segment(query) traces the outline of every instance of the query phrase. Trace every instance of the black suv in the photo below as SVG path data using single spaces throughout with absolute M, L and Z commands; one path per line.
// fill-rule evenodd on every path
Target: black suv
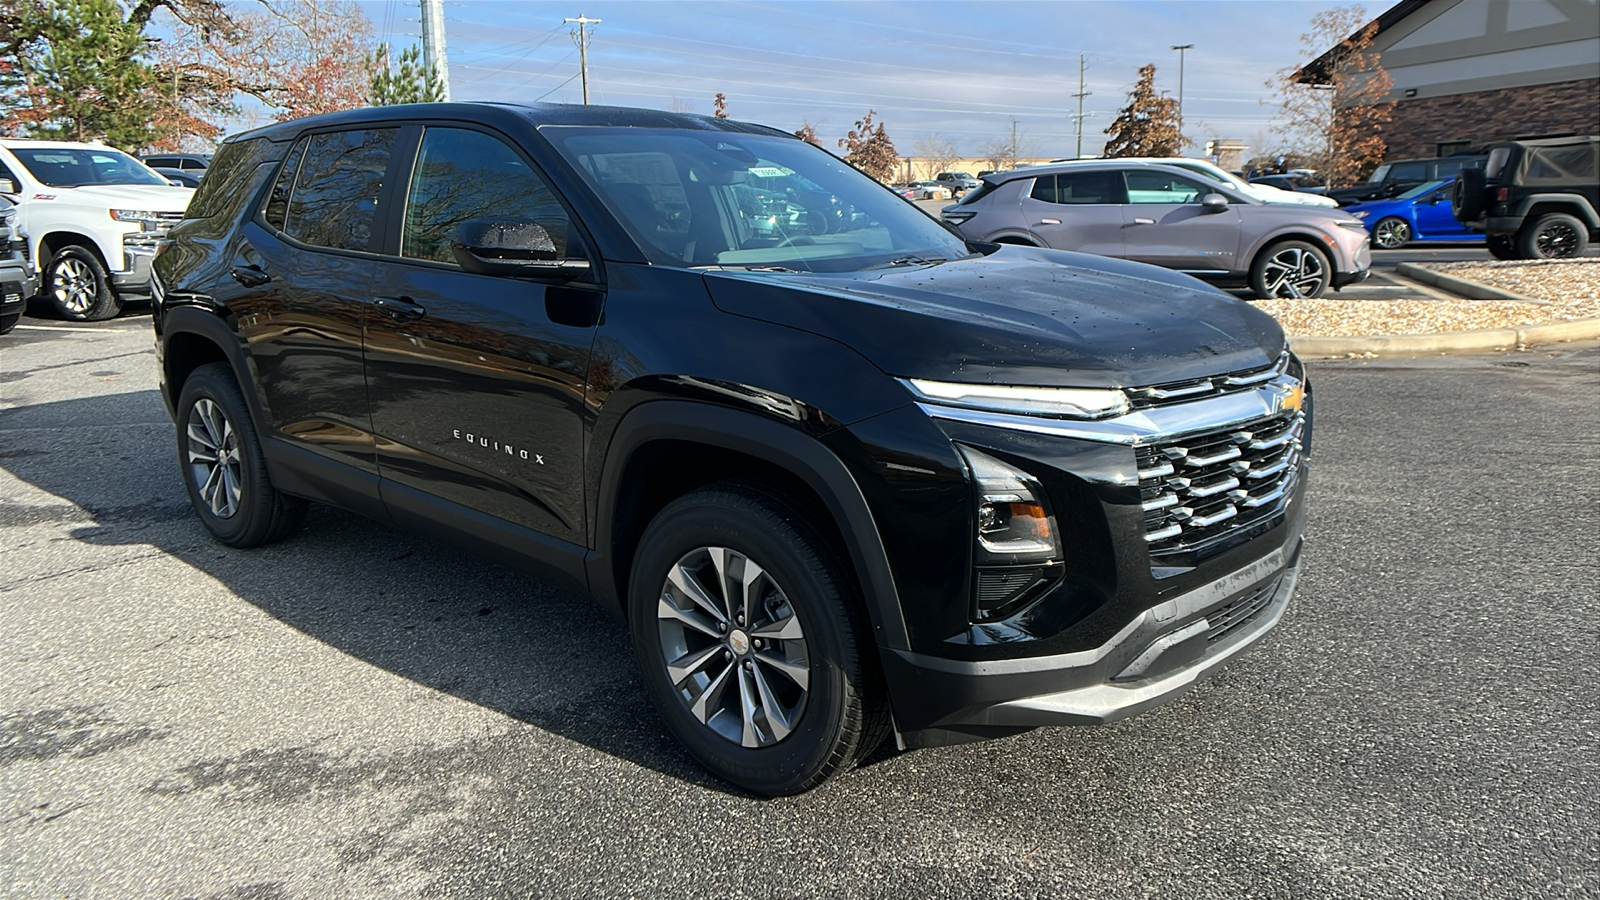
M 1324 193 L 1344 206 L 1372 200 L 1392 198 L 1422 184 L 1437 180 L 1448 180 L 1457 176 L 1459 172 L 1481 166 L 1485 158 L 1479 155 L 1387 161 L 1380 165 L 1363 184 L 1346 188 L 1329 189 Z
M 1600 240 L 1600 136 L 1573 137 L 1510 141 L 1489 145 L 1486 165 L 1480 170 L 1463 170 L 1453 189 L 1453 211 L 1457 219 L 1473 230 L 1486 232 L 1489 251 L 1499 259 L 1534 259 L 1582 256 L 1591 238 Z
M 28 298 L 34 295 L 40 287 L 39 278 L 26 253 L 26 240 L 17 223 L 17 207 L 8 199 L 0 195 L 0 334 L 10 333 L 17 326 L 23 314 Z
M 1312 399 L 1301 366 L 1270 316 L 1186 276 L 1138 264 L 1034 248 L 971 245 L 841 160 L 782 131 L 720 119 L 587 105 L 436 104 L 361 110 L 284 122 L 227 140 L 160 262 L 155 316 L 163 395 L 176 421 L 180 470 L 200 520 L 221 543 L 249 548 L 295 531 L 309 500 L 331 503 L 573 580 L 629 624 L 647 689 L 671 732 L 710 770 L 755 792 L 804 791 L 894 736 L 904 748 L 1014 734 L 1040 725 L 1110 722 L 1167 701 L 1277 623 L 1297 583 Z

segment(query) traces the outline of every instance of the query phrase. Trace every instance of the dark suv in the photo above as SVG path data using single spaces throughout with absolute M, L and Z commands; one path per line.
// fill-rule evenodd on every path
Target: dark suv
M 295 532 L 309 499 L 334 504 L 575 581 L 629 624 L 646 687 L 670 731 L 710 770 L 757 793 L 796 793 L 847 767 L 892 733 L 904 748 L 1015 734 L 1039 725 L 1111 722 L 1171 699 L 1277 623 L 1297 583 L 1312 399 L 1301 365 L 1270 316 L 1185 276 L 1138 264 L 1033 248 L 970 245 L 841 160 L 780 130 L 714 118 L 590 106 L 437 103 L 354 111 L 285 122 L 227 140 L 160 262 L 155 316 L 163 395 L 176 421 L 180 470 L 201 522 L 221 543 L 250 548 Z
M 1463 170 L 1453 189 L 1453 211 L 1457 219 L 1472 229 L 1486 233 L 1489 251 L 1499 259 L 1563 258 L 1582 255 L 1591 239 L 1600 239 L 1600 136 L 1571 137 L 1501 142 L 1489 146 L 1486 165 L 1480 170 Z
M 1427 182 L 1453 179 L 1459 172 L 1482 166 L 1484 158 L 1478 155 L 1386 161 L 1377 168 L 1363 184 L 1345 188 L 1329 189 L 1324 193 L 1344 206 L 1379 199 L 1389 199 Z
M 36 271 L 27 257 L 25 236 L 18 225 L 17 207 L 8 199 L 0 195 L 0 334 L 10 333 L 16 327 L 22 316 L 28 299 L 38 291 L 40 285 Z

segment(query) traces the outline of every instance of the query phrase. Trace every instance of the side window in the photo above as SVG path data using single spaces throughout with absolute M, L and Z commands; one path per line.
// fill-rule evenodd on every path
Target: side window
M 216 155 L 216 166 L 208 179 L 204 181 L 190 202 L 186 214 L 187 218 L 205 218 L 217 215 L 225 211 L 236 212 L 243 199 L 242 194 L 257 167 L 270 159 L 271 142 L 263 138 L 225 143 Z
M 286 210 L 284 233 L 306 243 L 328 248 L 367 251 L 377 212 L 377 201 L 398 129 L 385 128 L 325 133 L 310 136 Z
M 1035 178 L 1029 195 L 1031 199 L 1049 203 L 1056 203 L 1056 176 L 1039 176 Z
M 296 177 L 309 139 L 302 139 L 294 147 L 285 162 L 267 197 L 263 217 L 268 224 L 279 231 L 284 231 L 288 204 Z
M 1409 163 L 1398 163 L 1394 165 L 1389 174 L 1389 182 L 1417 184 L 1428 180 L 1428 162 L 1411 162 Z
M 1056 176 L 1056 202 L 1060 204 L 1113 204 L 1119 201 L 1115 180 L 1117 172 L 1112 171 L 1062 174 Z
M 405 213 L 400 255 L 410 258 L 454 263 L 449 241 L 453 232 L 464 221 L 476 218 L 510 217 L 533 220 L 547 228 L 560 256 L 568 256 L 569 217 L 543 178 L 531 169 L 516 151 L 499 139 L 480 132 L 460 128 L 430 127 L 424 134 L 411 184 Z
M 1184 204 L 1198 202 L 1200 196 L 1212 190 L 1185 178 L 1156 171 L 1129 170 L 1125 172 L 1129 204 Z

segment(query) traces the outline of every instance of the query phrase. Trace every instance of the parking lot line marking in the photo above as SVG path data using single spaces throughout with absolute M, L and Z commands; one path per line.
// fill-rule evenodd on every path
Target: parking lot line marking
M 83 327 L 26 325 L 20 324 L 15 327 L 19 330 L 34 330 L 76 332 L 115 333 L 120 333 L 126 329 L 114 328 L 105 328 Z

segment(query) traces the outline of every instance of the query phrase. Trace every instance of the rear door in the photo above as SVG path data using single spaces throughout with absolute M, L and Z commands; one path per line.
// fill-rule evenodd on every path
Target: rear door
M 1038 176 L 1022 201 L 1022 217 L 1027 228 L 1052 248 L 1114 257 L 1123 256 L 1124 250 L 1120 176 L 1114 169 Z
M 373 308 L 365 323 L 366 372 L 385 503 L 396 520 L 425 526 L 438 519 L 483 514 L 574 543 L 584 542 L 582 448 L 586 375 L 603 289 L 595 282 L 546 281 L 468 273 L 456 263 L 449 241 L 457 225 L 470 218 L 505 217 L 535 220 L 549 231 L 561 256 L 584 256 L 583 240 L 571 215 L 531 160 L 501 135 L 463 125 L 414 126 L 407 131 L 404 154 L 415 161 L 397 193 L 394 234 L 375 278 Z
M 1206 212 L 1199 199 L 1209 193 L 1220 193 L 1215 186 L 1155 168 L 1123 170 L 1128 202 L 1122 209 L 1125 219 L 1125 256 L 1130 259 L 1183 271 L 1209 273 L 1236 271 L 1241 235 L 1241 214 L 1237 206 L 1231 206 L 1219 212 Z
M 1454 217 L 1451 201 L 1452 184 L 1446 184 L 1417 199 L 1413 208 L 1413 212 L 1419 236 L 1427 238 L 1437 238 L 1455 236 L 1464 238 L 1475 237 L 1477 233 L 1470 232 Z

